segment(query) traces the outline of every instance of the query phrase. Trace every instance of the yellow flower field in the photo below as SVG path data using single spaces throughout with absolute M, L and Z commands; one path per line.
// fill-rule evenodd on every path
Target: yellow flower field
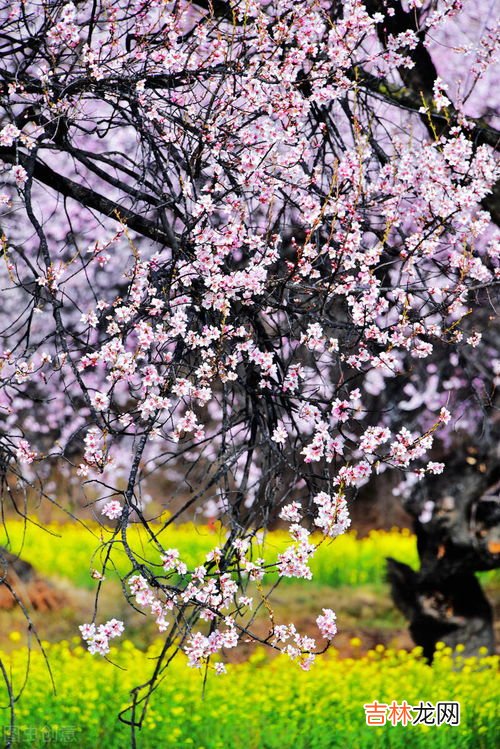
M 46 575 L 69 578 L 75 585 L 91 588 L 96 585 L 90 573 L 93 568 L 99 568 L 111 536 L 109 528 L 92 523 L 47 524 L 44 529 L 30 522 L 26 524 L 21 520 L 8 520 L 8 534 L 4 527 L 0 527 L 0 543 L 34 564 L 39 572 Z M 385 573 L 385 557 L 392 556 L 415 567 L 418 561 L 415 536 L 406 530 L 393 529 L 392 531 L 372 531 L 367 537 L 359 539 L 354 532 L 349 532 L 328 543 L 321 545 L 311 563 L 314 582 L 335 587 L 382 583 Z M 159 535 L 164 548 L 177 547 L 183 559 L 191 569 L 203 561 L 205 555 L 216 545 L 224 542 L 221 528 L 186 523 L 170 526 Z M 291 541 L 286 531 L 271 531 L 263 537 L 258 550 L 269 563 L 275 561 L 277 556 Z M 147 538 L 140 524 L 129 529 L 129 542 L 138 551 L 146 549 Z M 129 570 L 128 559 L 118 542 L 113 548 L 111 558 L 114 566 L 122 574 Z M 500 570 L 485 574 L 488 579 L 500 579 Z M 148 558 L 155 559 L 155 552 L 148 548 Z
M 209 671 L 205 695 L 202 690 L 203 673 L 187 668 L 183 655 L 172 661 L 159 688 L 153 696 L 142 730 L 138 732 L 138 748 L 151 749 L 186 747 L 197 749 L 305 749 L 395 747 L 446 749 L 494 749 L 498 744 L 498 707 L 500 700 L 497 656 L 463 660 L 458 653 L 453 661 L 450 650 L 442 647 L 432 668 L 423 663 L 419 652 L 385 651 L 379 646 L 361 660 L 339 659 L 335 650 L 318 660 L 310 672 L 304 672 L 282 656 L 270 662 L 263 652 L 257 652 L 246 664 L 229 665 L 227 674 L 220 677 Z M 17 704 L 16 746 L 72 745 L 81 749 L 122 749 L 129 744 L 129 726 L 115 722 L 117 713 L 128 706 L 130 689 L 150 677 L 160 645 L 158 641 L 144 654 L 127 640 L 111 650 L 110 658 L 116 665 L 90 655 L 75 641 L 44 646 L 53 671 L 56 693 L 52 692 L 46 664 L 40 651 L 31 652 L 28 686 Z M 424 701 L 459 701 L 461 709 L 460 726 L 386 725 L 382 727 L 367 727 L 363 705 L 374 700 L 384 703 L 407 701 L 412 706 Z M 7 670 L 12 671 L 16 693 L 24 682 L 28 653 L 24 647 L 0 656 Z M 1 718 L 5 737 L 8 712 L 2 709 Z

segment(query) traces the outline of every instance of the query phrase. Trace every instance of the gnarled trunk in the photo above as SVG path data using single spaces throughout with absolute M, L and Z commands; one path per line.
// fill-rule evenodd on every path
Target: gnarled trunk
M 485 647 L 490 653 L 494 652 L 493 618 L 492 609 L 474 572 L 500 567 L 500 452 L 498 448 L 498 429 L 491 428 L 489 435 L 489 444 L 480 448 L 464 448 L 448 461 L 445 472 L 422 483 L 405 504 L 406 510 L 413 516 L 421 568 L 416 572 L 392 558 L 388 558 L 388 577 L 394 602 L 410 622 L 410 632 L 416 644 L 423 647 L 425 656 L 431 661 L 438 640 L 452 647 L 463 643 L 465 655 L 476 655 L 479 647 Z

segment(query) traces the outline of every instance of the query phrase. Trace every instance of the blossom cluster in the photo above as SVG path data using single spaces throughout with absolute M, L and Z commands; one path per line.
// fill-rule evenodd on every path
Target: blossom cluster
M 178 635 L 194 667 L 236 645 L 251 618 L 247 583 L 258 589 L 264 607 L 266 574 L 310 579 L 318 529 L 327 543 L 350 526 L 348 507 L 358 489 L 387 469 L 406 472 L 407 488 L 446 469 L 433 452 L 437 440 L 450 447 L 458 429 L 473 431 L 498 379 L 498 360 L 490 325 L 489 291 L 499 279 L 498 232 L 486 207 L 500 175 L 492 147 L 494 131 L 467 109 L 487 77 L 497 44 L 489 21 L 470 50 L 472 90 L 464 93 L 433 48 L 449 49 L 447 34 L 470 25 L 468 12 L 449 0 L 427 5 L 410 0 L 402 29 L 396 5 L 346 0 L 337 8 L 316 0 L 230 0 L 228 13 L 188 2 L 56 2 L 24 3 L 0 10 L 6 63 L 0 72 L 1 239 L 0 450 L 18 492 L 43 485 L 43 494 L 55 498 L 58 471 L 84 506 L 92 506 L 130 562 L 127 596 L 152 616 L 161 631 Z M 165 549 L 151 530 L 152 560 L 130 550 L 131 524 L 163 515 L 166 510 L 179 516 L 202 512 L 227 524 L 228 536 L 194 569 L 174 549 Z M 279 508 L 292 542 L 266 565 L 256 532 L 275 519 Z M 273 644 L 307 667 L 315 645 L 289 625 L 275 625 Z M 120 623 L 84 626 L 83 635 L 93 652 L 106 654 Z M 428 49 L 437 71 L 426 92 L 410 90 Z M 327 609 L 317 622 L 327 641 L 335 634 L 335 616 Z M 199 618 L 208 631 L 192 632 Z
M 109 641 L 122 635 L 124 631 L 124 627 L 123 622 L 113 618 L 104 624 L 96 626 L 94 623 L 80 625 L 80 630 L 82 638 L 87 644 L 90 654 L 108 655 L 110 648 Z

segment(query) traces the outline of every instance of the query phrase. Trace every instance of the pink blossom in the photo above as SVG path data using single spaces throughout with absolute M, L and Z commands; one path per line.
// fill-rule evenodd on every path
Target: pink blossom
M 450 413 L 446 408 L 442 407 L 439 414 L 439 421 L 443 423 L 444 424 L 448 424 L 451 418 L 451 414 Z
M 321 528 L 324 534 L 331 537 L 335 537 L 343 533 L 347 530 L 351 523 L 344 494 L 338 493 L 332 496 L 325 492 L 321 492 L 313 498 L 314 503 L 319 506 L 318 514 L 314 521 L 317 526 Z
M 431 461 L 427 463 L 426 469 L 429 473 L 436 474 L 441 474 L 445 468 L 445 464 L 437 462 Z
M 278 444 L 284 445 L 286 441 L 288 436 L 286 431 L 283 426 L 279 426 L 274 429 L 272 436 L 272 440 Z
M 323 637 L 328 640 L 334 639 L 332 638 L 337 634 L 336 614 L 330 609 L 323 608 L 323 614 L 317 617 L 316 623 Z
M 109 397 L 105 393 L 99 392 L 95 392 L 97 393 L 92 394 L 91 399 L 92 404 L 96 411 L 105 411 L 109 406 Z
M 301 505 L 297 502 L 292 502 L 281 509 L 279 516 L 280 518 L 286 521 L 297 523 L 302 519 L 301 510 Z
M 123 509 L 121 503 L 117 500 L 113 500 L 106 503 L 101 510 L 102 514 L 113 520 L 118 518 L 122 515 Z
M 15 140 L 20 136 L 21 132 L 13 123 L 9 123 L 0 130 L 0 145 L 8 147 L 12 146 Z
M 79 627 L 82 637 L 87 643 L 88 649 L 91 654 L 107 655 L 110 649 L 109 640 L 121 636 L 124 631 L 124 626 L 123 622 L 116 619 L 112 619 L 104 624 L 97 627 L 94 623 L 88 624 L 84 624 Z
M 16 452 L 16 457 L 20 462 L 25 463 L 32 463 L 36 456 L 36 452 L 32 450 L 27 440 L 23 439 L 19 440 Z
M 16 184 L 19 188 L 23 188 L 28 179 L 28 175 L 25 169 L 20 165 L 16 165 L 12 167 L 12 172 L 16 182 Z

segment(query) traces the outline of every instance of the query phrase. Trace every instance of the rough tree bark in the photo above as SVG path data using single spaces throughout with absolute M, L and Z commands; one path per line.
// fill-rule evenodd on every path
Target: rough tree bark
M 474 573 L 478 571 L 490 570 L 500 566 L 500 452 L 499 443 L 500 423 L 489 428 L 481 445 L 465 447 L 448 460 L 445 472 L 421 484 L 406 503 L 406 510 L 413 516 L 421 567 L 417 572 L 392 558 L 388 558 L 388 577 L 394 602 L 410 622 L 410 632 L 416 644 L 422 646 L 426 658 L 431 661 L 437 641 L 442 641 L 452 647 L 463 643 L 465 655 L 475 655 L 479 647 L 486 647 L 489 653 L 494 653 L 493 615 L 491 606 Z

